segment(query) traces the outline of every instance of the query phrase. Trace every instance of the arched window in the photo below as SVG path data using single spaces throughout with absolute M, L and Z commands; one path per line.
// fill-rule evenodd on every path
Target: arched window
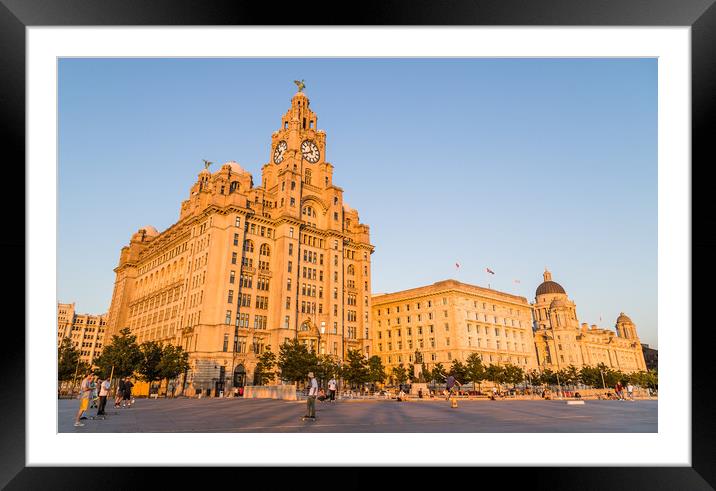
M 348 266 L 347 270 L 347 274 L 349 275 L 353 275 L 355 274 L 355 270 L 353 265 L 352 264 Z
M 262 244 L 260 247 L 260 255 L 265 256 L 270 256 L 270 249 L 268 245 L 269 244 Z
M 315 216 L 317 215 L 311 206 L 305 206 L 303 209 L 303 214 L 310 217 Z
M 250 240 L 246 240 L 244 243 L 244 251 L 247 252 L 253 252 L 254 250 L 254 245 L 252 241 Z

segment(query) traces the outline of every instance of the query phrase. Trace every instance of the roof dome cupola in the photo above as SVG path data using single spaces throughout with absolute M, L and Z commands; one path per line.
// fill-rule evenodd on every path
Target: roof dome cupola
M 566 294 L 564 288 L 559 284 L 553 281 L 551 273 L 546 268 L 543 276 L 544 280 L 542 284 L 539 285 L 536 291 L 536 296 L 547 294 Z

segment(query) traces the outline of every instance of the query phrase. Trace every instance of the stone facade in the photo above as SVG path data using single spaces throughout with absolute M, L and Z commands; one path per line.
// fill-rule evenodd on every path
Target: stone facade
M 415 352 L 419 351 L 427 369 L 432 369 L 436 363 L 442 363 L 447 370 L 455 359 L 464 362 L 471 353 L 478 353 L 485 364 L 500 364 L 511 363 L 527 370 L 537 368 L 532 328 L 531 306 L 526 298 L 459 282 L 455 280 L 447 280 L 421 287 L 388 294 L 374 295 L 372 301 L 371 345 L 367 351 L 380 357 L 389 374 L 393 367 L 402 363 L 406 367 L 415 362 Z
M 105 336 L 106 324 L 106 314 L 99 315 L 85 314 L 80 314 L 76 312 L 75 303 L 64 304 L 58 302 L 58 320 L 57 343 L 59 348 L 63 338 L 68 337 L 80 354 L 80 361 L 87 363 L 91 366 L 95 358 L 97 358 L 101 352 Z
M 608 367 L 625 372 L 647 370 L 635 324 L 623 313 L 617 318 L 615 330 L 601 328 L 595 325 L 589 326 L 585 323 L 579 324 L 576 312 L 576 305 L 568 297 L 562 286 L 553 281 L 549 271 L 545 271 L 543 283 L 538 286 L 533 306 L 535 343 L 540 367 L 559 370 L 572 365 L 578 368 L 587 365 L 594 366 L 602 362 Z
M 270 162 L 263 165 L 261 185 L 255 186 L 252 175 L 235 162 L 228 162 L 212 173 L 207 162 L 181 206 L 178 221 L 161 233 L 151 226 L 140 228 L 121 251 L 108 318 L 110 335 L 128 326 L 141 342 L 152 340 L 180 345 L 190 353 L 191 370 L 187 375 L 186 388 L 220 390 L 251 383 L 258 354 L 269 348 L 277 354 L 281 342 L 295 337 L 318 351 L 342 359 L 349 348 L 364 350 L 369 334 L 370 317 L 371 253 L 369 226 L 360 223 L 358 212 L 343 202 L 343 189 L 333 184 L 333 165 L 326 161 L 326 132 L 317 129 L 317 118 L 306 95 L 300 91 L 293 96 L 290 109 L 283 115 L 279 129 L 271 135 Z

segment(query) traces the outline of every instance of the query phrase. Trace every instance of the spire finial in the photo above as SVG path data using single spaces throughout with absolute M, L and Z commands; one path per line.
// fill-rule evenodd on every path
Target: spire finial
M 296 84 L 298 88 L 298 92 L 303 92 L 304 87 L 305 89 L 305 84 L 303 79 L 301 80 L 294 80 L 294 84 Z
M 206 170 L 208 170 L 209 166 L 213 164 L 214 163 L 205 159 L 202 159 L 204 163 L 205 169 Z
M 551 274 L 547 268 L 545 266 L 545 271 L 543 275 L 544 281 L 551 281 L 552 277 Z

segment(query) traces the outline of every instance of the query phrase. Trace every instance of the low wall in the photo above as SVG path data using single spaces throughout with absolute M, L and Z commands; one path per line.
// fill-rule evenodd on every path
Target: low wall
M 296 386 L 292 384 L 290 385 L 281 385 L 259 386 L 245 386 L 243 397 L 246 398 L 263 398 L 272 399 L 293 400 L 297 400 L 296 393 Z

